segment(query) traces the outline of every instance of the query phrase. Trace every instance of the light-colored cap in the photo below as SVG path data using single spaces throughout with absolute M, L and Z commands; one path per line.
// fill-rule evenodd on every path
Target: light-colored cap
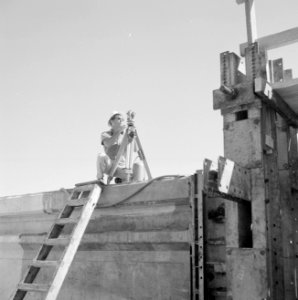
M 116 115 L 122 115 L 120 116 L 124 117 L 124 114 L 121 112 L 117 111 L 113 111 L 110 116 L 108 121 L 108 125 L 111 126 L 111 119 Z

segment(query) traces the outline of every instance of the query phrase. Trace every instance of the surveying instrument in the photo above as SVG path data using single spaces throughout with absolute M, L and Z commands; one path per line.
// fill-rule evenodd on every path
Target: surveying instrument
M 143 163 L 146 173 L 148 179 L 151 180 L 152 178 L 150 170 L 144 154 L 144 152 L 140 142 L 134 122 L 135 112 L 129 110 L 127 113 L 127 127 L 125 131 L 124 136 L 117 154 L 110 171 L 108 177 L 107 183 L 109 184 L 112 180 L 118 166 L 120 160 L 122 156 L 126 156 L 125 165 L 125 179 L 121 181 L 124 183 L 128 183 L 132 181 L 133 177 L 134 152 L 137 152 L 137 155 Z

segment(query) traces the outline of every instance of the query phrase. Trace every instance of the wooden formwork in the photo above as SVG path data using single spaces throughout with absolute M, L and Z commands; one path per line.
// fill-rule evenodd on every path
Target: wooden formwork
M 226 267 L 227 273 L 227 299 L 270 299 L 274 300 L 287 299 L 298 299 L 297 292 L 297 218 L 298 214 L 296 201 L 297 197 L 297 129 L 298 121 L 296 103 L 292 102 L 296 92 L 296 88 L 290 70 L 283 70 L 282 60 L 268 61 L 266 50 L 259 47 L 258 43 L 247 44 L 243 52 L 246 62 L 246 74 L 241 73 L 239 69 L 240 57 L 233 53 L 227 52 L 221 54 L 221 88 L 214 91 L 214 108 L 221 110 L 224 122 L 224 153 L 225 157 L 248 169 L 251 175 L 251 188 L 252 246 L 243 248 L 236 242 L 239 234 L 239 203 L 226 203 L 226 226 L 233 229 L 226 237 L 227 247 Z

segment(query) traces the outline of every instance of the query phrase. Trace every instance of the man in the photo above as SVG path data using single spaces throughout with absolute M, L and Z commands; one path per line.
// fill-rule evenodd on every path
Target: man
M 99 153 L 97 160 L 97 179 L 103 182 L 104 174 L 109 174 L 110 170 L 119 150 L 121 143 L 123 139 L 126 128 L 124 117 L 122 113 L 118 112 L 113 112 L 108 120 L 108 124 L 111 128 L 110 130 L 106 131 L 101 134 L 101 144 L 103 145 L 105 153 Z M 123 180 L 126 178 L 125 167 L 125 151 L 121 156 L 116 170 L 114 176 Z M 133 176 L 132 180 L 136 182 L 141 181 L 143 180 L 142 172 L 143 174 L 143 167 L 140 161 L 133 164 Z

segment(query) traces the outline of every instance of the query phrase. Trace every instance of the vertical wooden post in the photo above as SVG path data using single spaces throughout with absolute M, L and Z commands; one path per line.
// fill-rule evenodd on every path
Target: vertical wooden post
M 257 38 L 257 27 L 256 20 L 255 5 L 255 1 L 253 0 L 236 0 L 238 4 L 240 4 L 245 3 L 246 21 L 247 30 L 247 34 L 248 44 L 251 44 L 255 42 Z
M 250 44 L 255 42 L 257 38 L 257 28 L 256 21 L 255 4 L 254 0 L 246 0 L 245 3 L 246 18 L 247 32 L 248 43 Z
M 282 252 L 283 261 L 283 271 L 285 286 L 285 299 L 298 299 L 297 290 L 296 257 L 295 253 L 296 229 L 295 219 L 297 215 L 297 208 L 295 196 L 296 193 L 292 187 L 292 183 L 291 179 L 294 165 L 297 160 L 298 153 L 297 152 L 297 137 L 296 130 L 288 126 L 282 118 L 278 115 L 277 130 L 278 163 L 279 168 L 280 186 L 280 199 L 282 215 L 281 222 L 282 242 L 283 254 Z
M 284 287 L 282 251 L 282 233 L 280 195 L 278 163 L 277 159 L 278 155 L 277 148 L 276 123 L 276 114 L 273 109 L 265 105 L 262 107 L 262 116 L 261 120 L 262 126 L 263 159 L 264 181 L 266 212 L 267 240 L 268 245 L 267 260 L 267 271 L 270 289 L 270 294 L 273 300 L 284 299 Z
M 293 226 L 293 233 L 294 257 L 292 260 L 292 270 L 294 278 L 294 290 L 295 298 L 293 299 L 298 299 L 298 216 L 298 188 L 297 184 L 298 180 L 298 156 L 297 133 L 297 129 L 289 128 L 289 134 L 290 138 L 288 151 L 289 150 L 290 173 L 291 191 L 292 214 L 293 222 L 292 220 Z

